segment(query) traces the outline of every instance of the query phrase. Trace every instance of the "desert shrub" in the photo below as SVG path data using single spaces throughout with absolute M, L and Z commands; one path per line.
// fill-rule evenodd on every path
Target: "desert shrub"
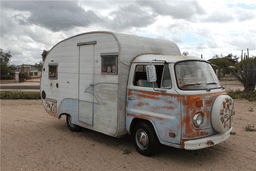
M 251 92 L 247 92 L 238 90 L 236 91 L 229 91 L 228 94 L 230 96 L 234 99 L 246 99 L 250 101 L 256 101 L 256 91 Z
M 38 92 L 19 92 L 7 91 L 4 91 L 0 92 L 0 99 L 40 99 L 41 97 L 40 98 L 40 93 Z

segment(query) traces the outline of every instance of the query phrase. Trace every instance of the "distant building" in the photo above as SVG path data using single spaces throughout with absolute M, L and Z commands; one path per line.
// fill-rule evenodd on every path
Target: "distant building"
M 28 76 L 35 77 L 40 77 L 41 75 L 42 68 L 43 64 L 39 63 L 40 64 L 35 63 L 35 65 L 27 64 L 17 65 L 17 70 L 16 72 L 23 73 L 27 73 L 30 75 Z

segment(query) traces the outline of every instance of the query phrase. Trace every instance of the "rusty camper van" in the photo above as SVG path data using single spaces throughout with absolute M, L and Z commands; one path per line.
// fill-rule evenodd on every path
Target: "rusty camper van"
M 48 53 L 43 66 L 40 89 L 43 105 L 46 111 L 51 115 L 58 118 L 65 115 L 68 128 L 72 131 L 79 131 L 82 127 L 97 131 L 113 137 L 120 137 L 128 133 L 133 135 L 133 142 L 138 152 L 144 155 L 149 155 L 156 150 L 159 144 L 190 150 L 197 150 L 215 145 L 227 139 L 230 135 L 235 112 L 233 99 L 225 91 L 219 82 L 209 62 L 200 58 L 185 56 L 181 56 L 180 50 L 176 44 L 170 41 L 135 36 L 109 32 L 90 32 L 68 38 L 55 45 Z

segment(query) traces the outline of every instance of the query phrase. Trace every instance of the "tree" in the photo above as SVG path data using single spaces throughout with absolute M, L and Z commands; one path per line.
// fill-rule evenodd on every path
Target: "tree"
M 228 58 L 230 60 L 235 62 L 236 64 L 238 61 L 239 57 L 236 56 L 238 55 L 232 55 L 232 53 L 231 53 L 225 57 Z
M 8 75 L 6 74 L 12 71 L 10 70 L 12 69 L 8 68 L 9 61 L 12 56 L 10 51 L 6 53 L 1 50 L 3 49 L 0 49 L 0 63 L 1 71 L 0 78 L 4 78 L 4 75 Z
M 0 59 L 1 66 L 3 64 L 8 65 L 9 61 L 12 56 L 10 51 L 6 53 L 3 52 L 1 48 L 0 53 L 1 56 Z
M 42 57 L 42 61 L 45 61 L 47 55 L 49 51 L 44 50 L 42 54 L 41 53 Z
M 185 51 L 181 54 L 184 56 L 188 56 L 189 55 L 188 51 Z

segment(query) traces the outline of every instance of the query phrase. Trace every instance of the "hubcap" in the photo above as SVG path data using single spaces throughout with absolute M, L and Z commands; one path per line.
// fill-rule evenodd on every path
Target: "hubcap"
M 136 142 L 139 148 L 143 150 L 144 150 L 148 147 L 149 139 L 147 134 L 145 130 L 141 129 L 138 129 L 136 133 Z

